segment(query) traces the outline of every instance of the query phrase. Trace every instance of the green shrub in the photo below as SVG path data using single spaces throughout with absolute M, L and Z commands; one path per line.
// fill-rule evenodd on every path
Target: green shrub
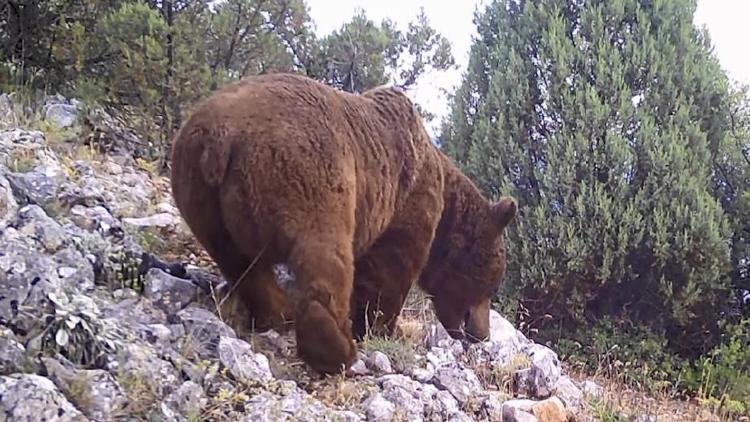
M 746 319 L 737 324 L 722 324 L 724 334 L 721 343 L 705 356 L 689 364 L 684 364 L 680 374 L 679 387 L 687 392 L 696 394 L 702 401 L 711 407 L 734 414 L 744 414 L 750 411 L 750 319 Z
M 667 342 L 663 336 L 645 327 L 631 325 L 605 318 L 599 321 L 590 329 L 580 329 L 573 338 L 565 338 L 557 340 L 557 348 L 562 359 L 573 362 L 589 373 L 601 374 L 613 379 L 617 379 L 629 385 L 652 392 L 665 390 L 671 387 L 678 374 L 681 367 L 680 359 L 674 355 L 669 353 L 666 347 Z

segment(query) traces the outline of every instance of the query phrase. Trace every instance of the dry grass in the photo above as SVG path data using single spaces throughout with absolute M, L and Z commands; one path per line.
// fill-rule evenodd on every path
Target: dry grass
M 120 373 L 116 378 L 124 393 L 127 399 L 125 406 L 121 411 L 117 412 L 117 415 L 143 421 L 148 420 L 150 414 L 158 405 L 159 399 L 159 395 L 154 385 L 146 380 L 139 374 L 130 374 Z
M 579 421 L 628 421 L 637 418 L 649 417 L 657 421 L 672 422 L 737 421 L 736 417 L 722 416 L 715 414 L 707 407 L 700 404 L 698 400 L 684 400 L 678 399 L 668 390 L 649 393 L 630 387 L 618 379 L 603 375 L 595 376 L 588 375 L 574 369 L 565 367 L 565 372 L 576 381 L 592 380 L 603 388 L 603 395 L 597 399 L 588 397 L 587 404 L 578 418 Z

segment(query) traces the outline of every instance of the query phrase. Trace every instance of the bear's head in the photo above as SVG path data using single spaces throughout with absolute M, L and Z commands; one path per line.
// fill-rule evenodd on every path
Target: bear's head
M 442 243 L 434 248 L 433 253 L 419 281 L 431 295 L 436 315 L 451 337 L 475 342 L 489 339 L 489 319 L 490 301 L 497 293 L 506 269 L 506 256 L 503 236 L 505 229 L 517 213 L 517 202 L 508 196 L 497 202 L 481 201 L 465 209 L 449 227 L 444 227 L 436 241 Z

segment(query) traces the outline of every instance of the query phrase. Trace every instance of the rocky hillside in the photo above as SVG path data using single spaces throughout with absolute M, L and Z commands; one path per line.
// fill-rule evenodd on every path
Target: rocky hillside
M 41 114 L 50 132 L 30 130 L 14 117 L 13 98 L 2 95 L 0 105 L 0 189 L 0 415 L 11 421 L 83 421 L 134 420 L 201 421 L 205 420 L 300 421 L 561 421 L 585 418 L 586 397 L 600 395 L 601 388 L 589 381 L 579 385 L 563 373 L 557 353 L 528 339 L 499 314 L 493 312 L 491 341 L 470 345 L 452 340 L 432 318 L 417 292 L 403 317 L 397 339 L 371 338 L 362 343 L 360 358 L 348 374 L 323 379 L 310 371 L 295 356 L 293 335 L 273 332 L 238 334 L 216 310 L 224 284 L 191 239 L 171 202 L 167 181 L 150 173 L 137 153 L 138 140 L 101 111 L 95 112 L 108 146 L 106 155 L 97 151 L 75 127 L 81 119 L 78 104 L 56 97 L 49 98 Z M 288 276 L 279 281 L 294 283 Z

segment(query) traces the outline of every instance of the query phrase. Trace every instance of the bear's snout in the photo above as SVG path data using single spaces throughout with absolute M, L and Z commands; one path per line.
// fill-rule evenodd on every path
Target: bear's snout
M 464 318 L 466 335 L 464 336 L 471 342 L 481 342 L 489 339 L 489 318 L 490 300 L 488 299 L 484 299 L 478 304 L 470 308 Z

